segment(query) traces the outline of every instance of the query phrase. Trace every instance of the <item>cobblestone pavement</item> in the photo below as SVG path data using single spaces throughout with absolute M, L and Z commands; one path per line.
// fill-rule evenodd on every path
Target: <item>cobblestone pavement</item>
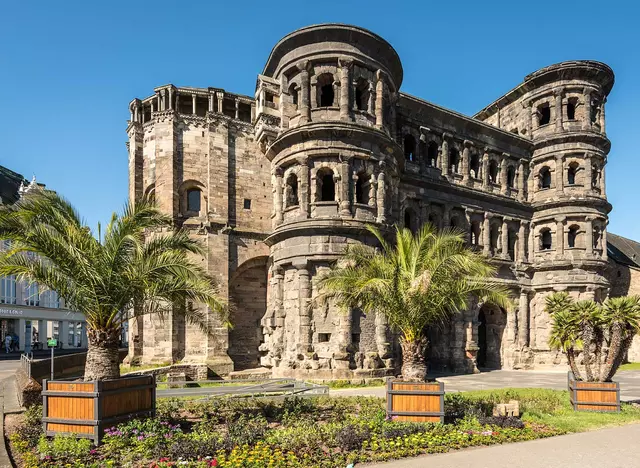
M 529 387 L 558 389 L 563 390 L 567 388 L 567 373 L 562 371 L 518 371 L 497 370 L 474 374 L 443 376 L 434 375 L 438 380 L 445 383 L 445 391 L 450 392 L 515 387 L 522 388 Z M 640 400 L 640 371 L 619 371 L 613 379 L 620 382 L 622 400 Z M 353 396 L 357 395 L 385 397 L 385 387 L 360 388 L 331 390 L 330 394 L 336 396 Z M 640 466 L 640 460 L 636 466 Z
M 640 424 L 619 427 L 526 442 L 457 451 L 446 454 L 431 455 L 379 464 L 369 465 L 359 465 L 365 468 L 422 468 L 426 467 L 449 468 L 578 468 L 631 468 L 640 466 L 640 446 L 637 442 L 640 438 Z

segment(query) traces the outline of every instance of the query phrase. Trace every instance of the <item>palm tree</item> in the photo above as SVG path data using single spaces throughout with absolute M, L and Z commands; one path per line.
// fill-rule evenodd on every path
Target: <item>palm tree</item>
M 601 377 L 604 381 L 610 381 L 613 377 L 626 355 L 632 343 L 633 338 L 640 330 L 640 296 L 629 296 L 625 297 L 608 298 L 603 305 L 603 315 L 604 321 L 609 325 L 610 339 L 609 351 Z
M 461 232 L 447 231 L 439 234 L 431 224 L 425 224 L 414 236 L 410 230 L 397 228 L 394 245 L 389 244 L 377 228 L 368 225 L 368 230 L 376 237 L 381 246 L 381 250 L 365 245 L 350 246 L 343 257 L 319 283 L 320 289 L 319 301 L 331 298 L 348 311 L 356 307 L 367 313 L 380 313 L 386 317 L 390 326 L 399 333 L 402 352 L 402 376 L 408 380 L 425 380 L 427 372 L 425 352 L 428 343 L 425 331 L 427 326 L 444 324 L 455 313 L 467 309 L 470 297 L 474 295 L 503 307 L 507 307 L 511 304 L 505 288 L 499 283 L 491 279 L 496 271 L 485 257 L 466 247 L 464 236 Z
M 568 294 L 564 297 L 559 297 L 555 295 L 567 293 L 555 293 L 547 297 L 545 310 L 552 315 L 552 328 L 549 337 L 549 344 L 552 349 L 557 349 L 563 352 L 567 357 L 567 361 L 574 376 L 578 380 L 582 380 L 581 374 L 577 365 L 576 358 L 576 351 L 581 347 L 582 343 L 580 336 L 580 325 L 572 309 Z M 563 306 L 568 303 L 566 307 Z
M 9 250 L 0 254 L 0 275 L 15 275 L 22 279 L 38 283 L 58 292 L 69 308 L 84 313 L 87 323 L 88 349 L 84 378 L 88 380 L 99 380 L 120 377 L 118 351 L 122 327 L 128 319 L 146 314 L 156 314 L 162 318 L 170 312 L 182 314 L 189 323 L 197 324 L 208 332 L 207 313 L 186 305 L 201 302 L 225 319 L 227 307 L 218 294 L 211 277 L 192 258 L 203 253 L 203 249 L 182 230 L 173 231 L 170 218 L 160 213 L 150 201 L 144 200 L 128 205 L 120 216 L 114 213 L 102 239 L 96 238 L 80 219 L 79 215 L 65 199 L 50 191 L 38 191 L 24 197 L 14 204 L 0 208 L 0 238 L 11 241 Z

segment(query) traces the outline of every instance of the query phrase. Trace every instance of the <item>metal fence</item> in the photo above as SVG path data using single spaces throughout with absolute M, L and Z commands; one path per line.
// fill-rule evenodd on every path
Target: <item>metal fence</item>
M 22 354 L 20 360 L 20 364 L 23 371 L 27 374 L 28 378 L 31 378 L 31 364 L 33 360 L 33 359 L 32 355 Z

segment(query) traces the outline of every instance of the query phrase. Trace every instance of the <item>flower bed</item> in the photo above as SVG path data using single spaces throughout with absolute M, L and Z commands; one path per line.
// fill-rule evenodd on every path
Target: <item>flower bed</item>
M 207 401 L 159 399 L 156 419 L 133 420 L 108 430 L 100 447 L 94 447 L 89 441 L 60 437 L 49 439 L 42 436 L 37 410 L 29 410 L 10 437 L 12 451 L 21 467 L 171 467 L 175 466 L 237 468 L 328 467 L 345 467 L 350 463 L 380 461 L 429 453 L 440 453 L 455 449 L 535 439 L 564 433 L 551 424 L 527 418 L 527 412 L 538 416 L 564 410 L 569 405 L 567 392 L 548 392 L 532 397 L 516 392 L 465 396 L 461 394 L 447 395 L 445 408 L 446 424 L 401 422 L 385 419 L 384 400 L 375 398 L 338 398 L 288 399 L 283 401 L 261 400 L 216 399 Z M 520 398 L 525 418 L 496 418 L 489 416 L 494 403 L 505 398 Z

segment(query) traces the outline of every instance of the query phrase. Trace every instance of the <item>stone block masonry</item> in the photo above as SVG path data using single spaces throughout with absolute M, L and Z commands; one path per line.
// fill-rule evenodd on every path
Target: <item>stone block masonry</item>
M 611 206 L 606 200 L 605 167 L 610 145 L 605 133 L 604 105 L 615 78 L 607 65 L 591 61 L 564 62 L 541 69 L 471 118 L 400 92 L 404 71 L 397 53 L 382 37 L 356 26 L 326 24 L 302 28 L 282 38 L 272 50 L 252 96 L 234 94 L 218 88 L 159 86 L 148 98 L 132 100 L 128 128 L 130 197 L 150 196 L 182 227 L 204 243 L 208 252 L 201 260 L 218 282 L 223 295 L 234 305 L 232 330 L 226 330 L 211 316 L 216 332 L 209 337 L 175 317 L 163 323 L 147 318 L 135 324 L 130 357 L 145 362 L 177 362 L 204 365 L 219 375 L 261 367 L 273 375 L 325 379 L 374 378 L 397 374 L 401 357 L 397 339 L 382 315 L 340 310 L 335 304 L 316 305 L 317 280 L 352 243 L 376 244 L 364 228 L 371 223 L 390 233 L 394 224 L 415 230 L 425 223 L 465 230 L 469 245 L 489 256 L 498 268 L 500 278 L 517 297 L 515 310 L 506 311 L 480 303 L 475 297 L 445 328 L 430 331 L 430 362 L 439 368 L 472 373 L 481 368 L 527 368 L 559 364 L 562 358 L 548 348 L 549 318 L 544 311 L 544 298 L 553 291 L 565 290 L 577 298 L 605 299 L 613 283 L 607 275 L 607 221 Z

